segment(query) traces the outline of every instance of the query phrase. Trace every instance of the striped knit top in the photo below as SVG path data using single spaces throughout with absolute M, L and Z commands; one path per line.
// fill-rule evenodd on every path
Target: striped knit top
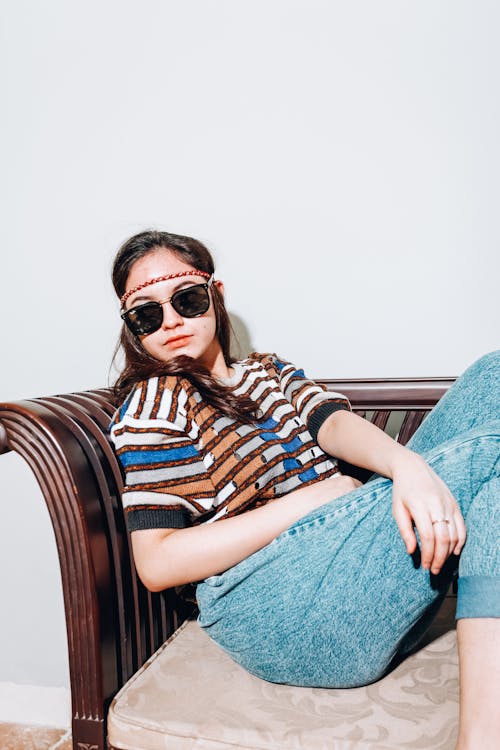
M 223 382 L 237 394 L 245 394 L 259 403 L 258 421 L 254 424 L 243 424 L 230 419 L 202 401 L 200 394 L 187 378 L 166 375 L 139 382 L 113 417 L 110 430 L 115 449 L 125 474 L 125 486 L 122 498 L 129 530 L 157 528 L 180 528 L 230 517 L 297 489 L 334 475 L 338 470 L 336 460 L 325 454 L 316 443 L 317 432 L 325 419 L 337 409 L 351 409 L 348 400 L 341 394 L 329 391 L 306 378 L 304 372 L 274 355 L 253 354 L 248 359 L 233 364 L 235 374 L 231 379 Z

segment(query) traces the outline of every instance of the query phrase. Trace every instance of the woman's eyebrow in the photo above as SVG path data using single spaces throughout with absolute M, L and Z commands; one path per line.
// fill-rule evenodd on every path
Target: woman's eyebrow
M 167 301 L 177 291 L 183 288 L 199 284 L 204 282 L 183 279 L 171 289 L 169 298 L 167 296 Z M 129 309 L 135 304 L 139 302 L 158 301 L 158 297 L 150 295 L 146 292 L 144 292 L 136 297 L 132 295 L 131 298 L 132 302 L 129 301 L 130 306 Z
M 132 297 L 132 302 L 129 302 L 131 308 L 135 303 L 140 302 L 147 301 L 151 301 L 153 298 L 149 296 L 143 294 L 136 297 Z

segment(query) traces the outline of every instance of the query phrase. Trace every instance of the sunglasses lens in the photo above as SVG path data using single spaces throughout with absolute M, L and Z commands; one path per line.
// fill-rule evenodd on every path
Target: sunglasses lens
M 163 308 L 161 302 L 151 301 L 132 308 L 125 312 L 121 316 L 132 333 L 137 336 L 150 334 L 159 329 L 163 322 Z M 190 318 L 202 315 L 209 309 L 210 301 L 207 284 L 199 284 L 180 290 L 173 295 L 170 301 L 175 311 L 183 317 Z
M 122 316 L 130 330 L 135 335 L 146 335 L 155 331 L 161 327 L 163 319 L 163 310 L 161 305 L 157 302 L 151 301 L 129 310 Z
M 209 309 L 210 301 L 209 294 L 206 285 L 196 285 L 180 290 L 174 294 L 171 300 L 171 304 L 176 312 L 183 317 L 190 318 L 204 314 Z

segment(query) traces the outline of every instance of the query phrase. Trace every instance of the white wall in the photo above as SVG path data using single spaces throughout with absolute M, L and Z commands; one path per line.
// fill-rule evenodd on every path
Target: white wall
M 457 374 L 478 355 L 498 346 L 500 115 L 499 5 L 493 2 L 445 0 L 359 0 L 347 3 L 336 0 L 149 0 L 125 1 L 4 0 L 0 69 L 8 73 L 1 82 L 2 172 L 2 357 L 0 398 L 4 400 L 105 385 L 119 321 L 109 279 L 110 261 L 119 243 L 133 232 L 153 226 L 199 237 L 214 250 L 227 290 L 229 309 L 242 320 L 255 349 L 279 351 L 317 377 L 382 376 Z M 48 685 L 68 685 L 61 593 L 53 533 L 33 480 L 13 456 L 0 457 L 2 616 L 0 620 L 0 680 Z M 37 596 L 35 611 L 27 610 L 28 594 Z M 27 617 L 33 638 L 24 640 Z

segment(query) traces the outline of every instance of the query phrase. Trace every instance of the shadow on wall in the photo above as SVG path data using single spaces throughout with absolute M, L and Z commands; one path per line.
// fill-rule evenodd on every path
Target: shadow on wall
M 251 341 L 250 333 L 244 321 L 237 315 L 228 312 L 233 332 L 233 344 L 231 348 L 232 355 L 238 359 L 242 359 L 248 356 L 252 352 L 256 350 Z

